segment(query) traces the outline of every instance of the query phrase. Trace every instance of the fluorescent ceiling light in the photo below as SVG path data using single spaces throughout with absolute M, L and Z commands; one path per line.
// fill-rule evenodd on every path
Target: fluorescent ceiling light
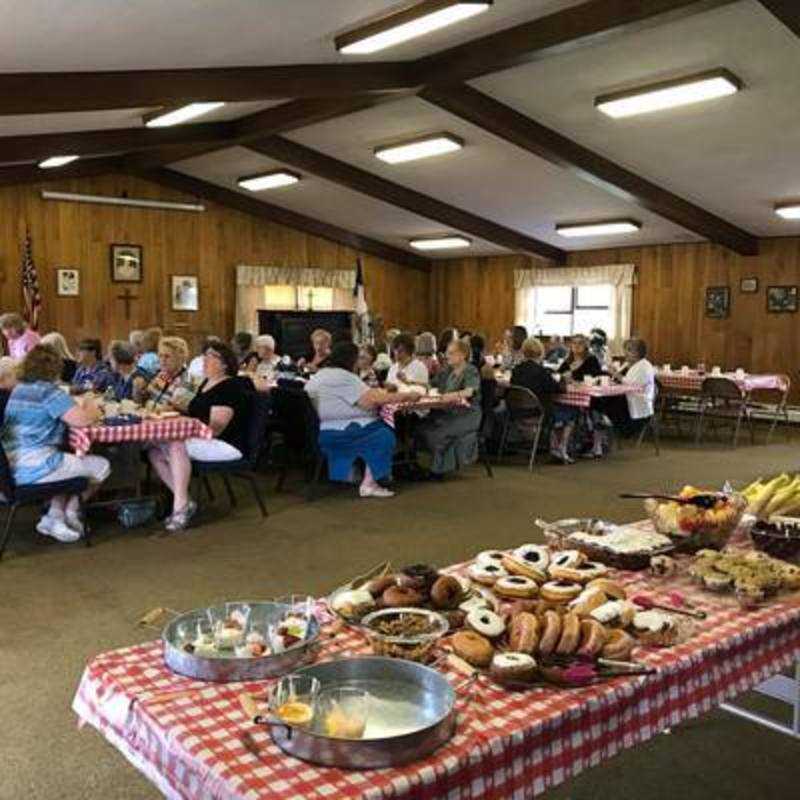
M 38 163 L 38 166 L 43 169 L 56 168 L 72 162 L 78 159 L 79 155 L 64 155 L 62 156 L 52 156 Z
M 425 1 L 339 36 L 335 40 L 336 49 L 343 54 L 351 55 L 370 54 L 396 45 L 466 19 L 486 11 L 491 7 L 493 0 L 425 0 Z
M 456 151 L 463 148 L 463 140 L 448 133 L 441 133 L 423 137 L 397 144 L 375 148 L 374 155 L 387 163 L 394 164 L 421 159 Z
M 418 250 L 426 251 L 469 247 L 472 241 L 464 236 L 456 235 L 433 238 L 413 239 L 409 241 L 410 246 Z
M 136 207 L 141 208 L 150 208 L 181 211 L 203 212 L 206 206 L 195 203 L 185 203 L 132 198 L 59 192 L 42 190 L 41 195 L 44 200 L 52 200 L 99 204 Z
M 724 69 L 720 68 L 714 70 L 675 80 L 658 83 L 627 91 L 600 96 L 595 99 L 595 105 L 598 110 L 614 118 L 622 118 L 705 101 L 733 94 L 742 89 L 742 83 L 735 75 Z
M 785 219 L 794 220 L 800 219 L 800 203 L 793 203 L 789 204 L 775 205 L 775 213 Z
M 224 102 L 196 102 L 176 109 L 168 110 L 160 110 L 144 117 L 146 127 L 150 128 L 165 127 L 181 124 L 195 118 L 206 114 L 224 105 Z
M 609 235 L 633 233 L 638 231 L 641 227 L 641 223 L 634 220 L 611 220 L 602 222 L 586 223 L 579 223 L 556 225 L 556 230 L 558 234 L 567 237 L 583 237 Z
M 239 178 L 237 182 L 240 187 L 253 191 L 259 191 L 287 186 L 297 183 L 301 179 L 301 175 L 285 170 L 277 170 L 271 172 Z

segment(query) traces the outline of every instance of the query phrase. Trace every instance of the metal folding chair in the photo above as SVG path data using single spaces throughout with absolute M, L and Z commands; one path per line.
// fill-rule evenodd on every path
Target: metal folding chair
M 724 377 L 706 377 L 702 384 L 698 405 L 698 414 L 695 435 L 695 443 L 699 444 L 702 440 L 706 422 L 710 419 L 714 428 L 714 421 L 721 421 L 733 427 L 733 434 L 732 445 L 736 448 L 742 423 L 746 422 L 750 431 L 751 443 L 755 444 L 755 434 L 752 417 L 746 394 L 734 381 Z
M 524 387 L 511 385 L 505 394 L 506 412 L 506 418 L 503 427 L 498 454 L 498 459 L 503 457 L 509 437 L 512 432 L 519 436 L 521 442 L 531 445 L 528 467 L 532 472 L 539 443 L 546 418 L 546 412 L 541 402 L 534 392 Z

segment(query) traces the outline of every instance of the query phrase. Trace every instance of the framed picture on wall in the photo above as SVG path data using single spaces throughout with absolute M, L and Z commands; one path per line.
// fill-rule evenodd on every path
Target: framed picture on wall
M 113 282 L 141 282 L 143 266 L 143 249 L 140 245 L 128 244 L 110 244 L 110 253 L 111 278 Z
M 57 268 L 57 295 L 62 297 L 75 296 L 79 296 L 80 284 L 80 274 L 78 269 L 70 268 Z
M 730 308 L 730 287 L 726 286 L 706 287 L 705 302 L 705 316 L 709 318 L 723 319 L 729 316 Z
M 767 311 L 771 313 L 790 313 L 798 311 L 798 286 L 767 286 Z
M 759 284 L 757 277 L 747 277 L 740 280 L 740 293 L 757 293 Z
M 173 311 L 190 311 L 195 312 L 199 310 L 199 294 L 198 277 L 190 275 L 173 275 L 171 278 L 171 307 Z

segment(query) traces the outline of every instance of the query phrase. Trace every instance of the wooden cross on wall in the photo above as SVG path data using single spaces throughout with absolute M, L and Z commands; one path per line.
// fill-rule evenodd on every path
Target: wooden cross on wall
M 126 288 L 122 294 L 116 297 L 121 300 L 125 303 L 125 319 L 130 321 L 130 304 L 133 300 L 137 300 L 139 298 L 135 295 L 132 295 L 129 288 Z

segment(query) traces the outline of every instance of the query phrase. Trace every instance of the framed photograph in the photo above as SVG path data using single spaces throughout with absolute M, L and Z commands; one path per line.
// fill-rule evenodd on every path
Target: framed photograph
M 727 286 L 718 286 L 714 287 L 707 287 L 705 297 L 705 317 L 720 319 L 728 317 L 730 309 L 730 288 Z
M 767 286 L 767 311 L 771 313 L 790 313 L 798 311 L 798 286 Z
M 757 293 L 759 284 L 758 278 L 754 277 L 749 277 L 740 279 L 740 293 Z
M 130 244 L 111 244 L 110 251 L 111 278 L 113 282 L 142 282 L 143 258 L 142 246 Z
M 80 286 L 80 274 L 78 269 L 68 268 L 57 268 L 57 295 L 65 297 L 70 296 L 79 296 Z
M 190 275 L 173 275 L 171 278 L 171 306 L 173 311 L 190 311 L 195 312 L 199 310 L 199 294 L 198 277 Z

